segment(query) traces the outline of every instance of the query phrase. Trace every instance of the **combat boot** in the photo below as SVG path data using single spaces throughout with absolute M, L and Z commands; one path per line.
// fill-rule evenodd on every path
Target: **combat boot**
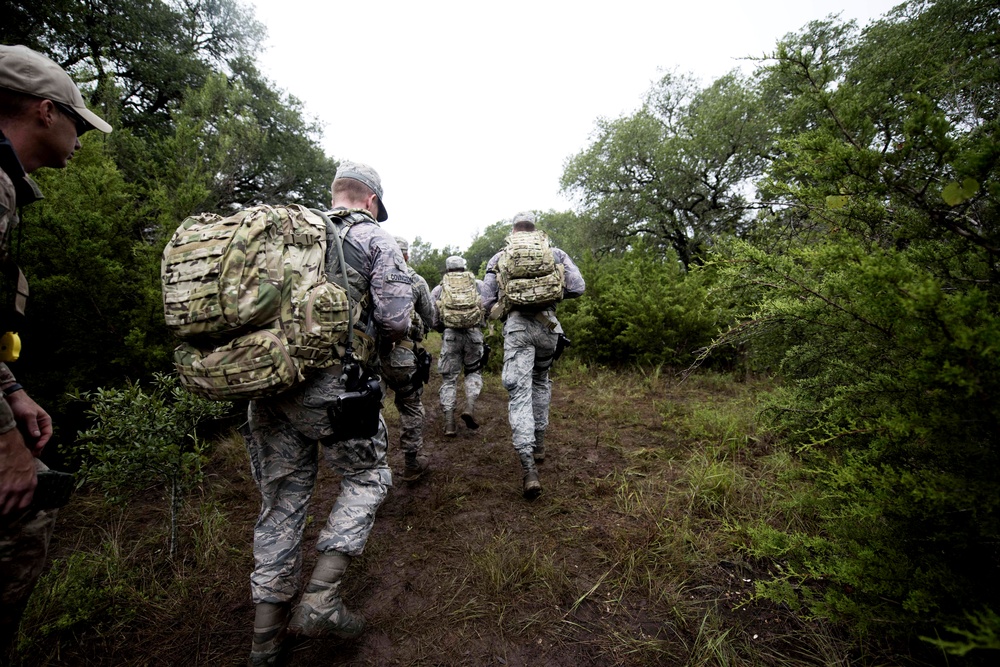
M 301 635 L 314 638 L 329 634 L 345 639 L 357 638 L 363 631 L 366 623 L 364 617 L 347 609 L 342 600 L 339 592 L 343 575 L 350 561 L 350 556 L 335 551 L 320 555 L 308 585 L 298 605 L 294 608 L 288 630 L 292 635 Z
M 540 463 L 544 462 L 545 458 L 544 438 L 545 432 L 544 430 L 536 430 L 534 433 L 535 441 L 532 452 L 534 461 Z
M 460 416 L 468 428 L 474 430 L 480 428 L 474 416 L 474 412 L 475 400 L 467 400 L 466 408 Z
M 455 436 L 457 432 L 455 418 L 453 409 L 444 411 L 445 423 L 445 430 L 444 432 L 446 436 Z
M 523 472 L 523 496 L 525 499 L 532 500 L 536 498 L 541 494 L 542 490 L 534 460 L 531 453 L 519 453 L 520 460 Z
M 255 607 L 255 616 L 252 647 L 248 663 L 251 667 L 275 667 L 283 664 L 288 653 L 289 643 L 286 639 L 290 603 L 258 603 Z
M 417 452 L 406 452 L 404 458 L 404 469 L 400 477 L 402 481 L 410 482 L 419 480 L 429 468 L 429 464 L 427 458 L 418 454 Z

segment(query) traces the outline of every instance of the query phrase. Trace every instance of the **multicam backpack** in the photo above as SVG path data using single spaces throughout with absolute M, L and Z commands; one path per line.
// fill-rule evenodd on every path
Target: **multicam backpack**
M 477 288 L 475 276 L 470 271 L 450 271 L 443 275 L 441 297 L 437 304 L 444 326 L 448 328 L 465 329 L 477 326 L 481 323 L 483 316 L 482 300 Z
M 257 206 L 226 217 L 206 213 L 185 219 L 165 247 L 160 268 L 166 325 L 185 341 L 174 350 L 174 363 L 184 386 L 197 395 L 216 400 L 260 398 L 284 391 L 303 379 L 308 369 L 332 365 L 357 314 L 343 286 L 326 281 L 325 266 L 328 221 L 320 214 L 297 205 L 281 207 Z
M 512 232 L 507 238 L 506 246 L 497 262 L 496 271 L 501 294 L 501 316 L 505 315 L 512 309 L 540 310 L 562 300 L 565 280 L 563 265 L 556 262 L 546 234 L 541 231 Z

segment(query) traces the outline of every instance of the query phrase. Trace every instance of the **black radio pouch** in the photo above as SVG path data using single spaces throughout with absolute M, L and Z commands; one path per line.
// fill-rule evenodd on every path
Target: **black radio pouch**
M 37 482 L 30 508 L 34 510 L 50 510 L 65 506 L 69 501 L 75 487 L 75 476 L 69 473 L 52 470 L 45 470 L 37 473 Z
M 571 347 L 571 340 L 563 334 L 561 332 L 558 336 L 557 345 L 553 357 L 553 361 L 558 360 L 562 355 L 566 348 Z
M 418 347 L 415 351 L 417 366 L 414 382 L 415 385 L 423 385 L 429 382 L 432 363 L 432 356 L 425 348 Z
M 332 442 L 353 439 L 364 439 L 374 437 L 378 430 L 380 412 L 382 405 L 383 392 L 379 380 L 366 374 L 356 381 L 348 381 L 347 385 L 348 391 L 336 397 L 327 409 L 333 432 L 324 441 Z

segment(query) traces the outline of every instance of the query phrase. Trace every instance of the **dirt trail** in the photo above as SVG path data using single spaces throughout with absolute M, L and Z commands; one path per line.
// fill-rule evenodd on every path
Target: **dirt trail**
M 427 414 L 425 449 L 432 471 L 418 483 L 397 482 L 379 512 L 365 554 L 351 564 L 342 590 L 347 603 L 367 616 L 369 627 L 358 641 L 308 640 L 295 647 L 289 665 L 569 666 L 687 664 L 693 629 L 677 606 L 677 590 L 651 590 L 646 581 L 672 588 L 703 583 L 689 580 L 683 565 L 648 556 L 665 537 L 657 516 L 635 514 L 621 495 L 623 474 L 662 479 L 659 469 L 643 470 L 635 456 L 676 446 L 653 395 L 625 376 L 612 378 L 635 395 L 610 394 L 594 372 L 578 371 L 555 380 L 545 462 L 539 467 L 544 493 L 531 503 L 522 498 L 520 467 L 511 444 L 506 393 L 496 373 L 487 373 L 478 408 L 480 429 L 471 431 L 460 422 L 457 437 L 444 437 L 437 394 L 441 379 L 435 372 L 422 398 Z M 31 665 L 244 665 L 249 651 L 253 612 L 249 591 L 252 531 L 260 499 L 249 477 L 245 451 L 233 445 L 213 457 L 206 482 L 207 496 L 228 518 L 222 551 L 197 567 L 186 557 L 180 577 L 161 563 L 165 591 L 115 631 L 84 631 L 61 637 L 61 648 Z M 102 541 L 108 521 L 94 521 L 81 504 L 69 507 L 52 549 L 55 559 Z M 305 539 L 305 574 L 312 568 L 316 535 L 336 496 L 339 479 L 322 465 Z M 162 496 L 154 492 L 129 504 L 120 530 L 140 532 L 162 520 Z M 395 410 L 389 407 L 390 463 L 397 476 L 403 467 Z M 146 537 L 150 563 L 162 562 L 162 541 Z M 636 540 L 648 561 L 634 564 L 631 549 Z M 722 598 L 722 585 L 703 589 L 713 601 Z M 201 525 L 194 516 L 185 535 Z M 733 578 L 730 573 L 718 572 L 718 582 Z M 196 544 L 187 544 L 187 554 L 196 553 Z

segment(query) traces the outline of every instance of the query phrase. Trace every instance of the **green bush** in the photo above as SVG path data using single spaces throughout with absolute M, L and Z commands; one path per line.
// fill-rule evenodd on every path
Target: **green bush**
M 151 390 L 145 392 L 136 382 L 119 389 L 98 389 L 81 397 L 92 402 L 88 415 L 93 419 L 93 427 L 79 434 L 75 451 L 82 458 L 81 475 L 86 481 L 94 483 L 106 494 L 117 498 L 156 485 L 165 487 L 170 506 L 171 526 L 170 555 L 175 555 L 177 540 L 177 516 L 185 494 L 201 480 L 207 444 L 198 438 L 196 429 L 204 420 L 222 417 L 230 407 L 228 403 L 209 401 L 195 396 L 181 387 L 173 375 L 155 374 Z
M 560 322 L 573 342 L 571 353 L 587 361 L 610 364 L 671 365 L 687 365 L 693 360 L 698 350 L 708 344 L 718 331 L 719 321 L 726 314 L 710 291 L 713 271 L 706 268 L 686 272 L 673 254 L 638 246 L 620 255 L 607 255 L 598 259 L 588 255 L 580 259 L 580 268 L 587 282 L 587 290 L 582 298 L 563 302 L 559 307 Z
M 787 560 L 794 572 L 762 587 L 763 595 L 788 603 L 789 577 L 804 583 L 801 602 L 815 615 L 850 619 L 859 629 L 920 628 L 925 632 L 961 623 L 965 614 L 995 604 L 1000 587 L 996 547 L 1000 540 L 1000 407 L 995 398 L 1000 392 L 1000 318 L 987 293 L 979 289 L 952 291 L 904 252 L 872 248 L 849 237 L 776 256 L 742 245 L 728 277 L 732 284 L 766 284 L 770 292 L 741 334 L 755 341 L 755 358 L 779 369 L 792 382 L 765 411 L 805 460 L 804 472 L 817 491 L 794 508 L 797 515 L 813 518 L 823 537 L 812 537 L 813 530 L 789 530 L 785 540 L 766 539 L 752 547 L 757 554 Z

